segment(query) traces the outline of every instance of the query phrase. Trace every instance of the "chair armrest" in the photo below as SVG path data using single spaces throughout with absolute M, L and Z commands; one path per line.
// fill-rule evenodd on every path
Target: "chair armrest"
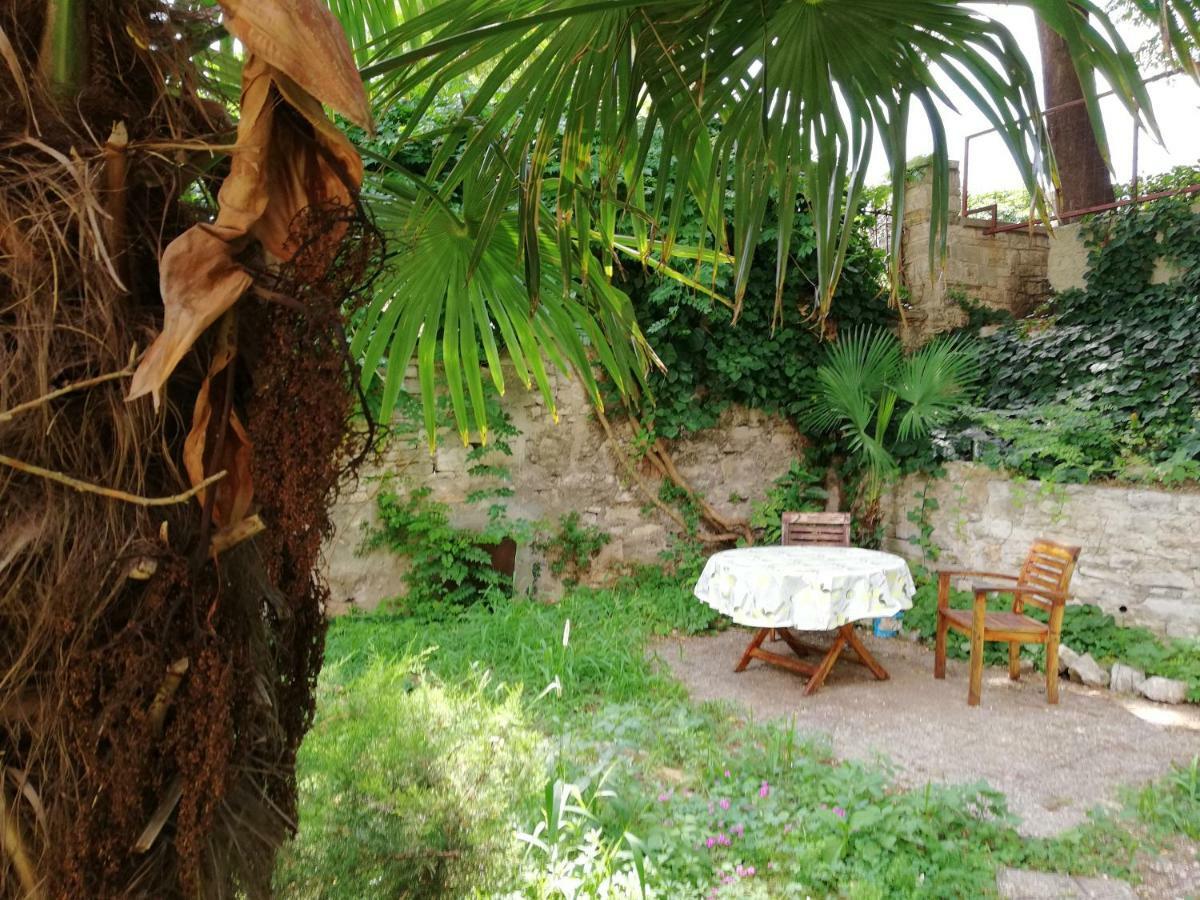
M 973 634 L 982 635 L 985 629 L 988 591 L 984 590 L 976 589 L 974 595 L 972 629 Z
M 999 579 L 1016 582 L 1020 576 L 1013 574 L 989 572 L 985 571 L 969 570 L 956 570 L 949 569 L 937 571 L 939 577 L 943 575 L 954 578 L 967 576 Z
M 938 596 L 938 610 L 945 610 L 949 608 L 950 579 L 955 577 L 974 576 L 993 578 L 1006 580 L 1016 583 L 1018 576 L 1002 573 L 994 573 L 971 570 L 942 569 L 937 571 Z
M 975 595 L 977 600 L 981 596 L 995 593 L 1008 594 L 1032 594 L 1042 598 L 1047 602 L 1054 603 L 1064 603 L 1069 598 L 1067 594 L 1038 587 L 1020 584 L 1010 585 L 997 585 L 984 582 L 972 584 L 972 591 Z

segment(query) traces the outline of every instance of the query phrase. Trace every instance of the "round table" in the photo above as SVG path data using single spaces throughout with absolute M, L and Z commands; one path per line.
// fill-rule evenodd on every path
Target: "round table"
M 915 588 L 905 560 L 893 554 L 859 548 L 828 546 L 764 546 L 721 551 L 710 557 L 693 591 L 698 599 L 741 624 L 758 628 L 735 671 L 742 671 L 755 657 L 810 676 L 805 695 L 817 691 L 844 648 L 851 647 L 860 662 L 882 681 L 889 676 L 862 644 L 851 624 L 856 620 L 891 616 L 910 607 Z M 784 640 L 798 656 L 813 649 L 790 632 L 792 628 L 807 631 L 836 631 L 833 643 L 817 666 L 762 649 L 761 645 L 772 632 Z

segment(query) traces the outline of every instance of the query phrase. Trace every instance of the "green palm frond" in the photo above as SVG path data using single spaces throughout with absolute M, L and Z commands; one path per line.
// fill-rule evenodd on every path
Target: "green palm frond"
M 980 367 L 977 353 L 970 339 L 960 335 L 951 338 L 934 340 L 903 360 L 893 385 L 897 397 L 908 405 L 897 427 L 900 440 L 924 436 L 964 401 L 980 377 Z
M 804 423 L 815 432 L 838 432 L 850 452 L 856 455 L 876 486 L 898 466 L 889 448 L 895 438 L 902 441 L 923 435 L 963 402 L 980 375 L 978 359 L 967 337 L 941 338 L 906 356 L 896 335 L 881 329 L 859 328 L 841 337 L 827 348 L 824 362 L 816 370 L 816 385 Z M 895 428 L 892 424 L 898 410 L 901 416 Z
M 361 65 L 365 65 L 378 53 L 383 39 L 388 33 L 428 11 L 437 5 L 438 0 L 327 0 L 329 7 L 341 24 L 357 61 Z M 422 44 L 427 35 L 417 34 L 410 37 L 405 45 L 399 47 L 389 42 L 386 46 L 393 51 L 414 49 Z
M 1146 18 L 1157 25 L 1167 55 L 1183 70 L 1195 79 L 1200 80 L 1200 12 L 1194 0 L 1132 0 Z
M 462 185 L 460 210 L 446 204 L 420 205 L 418 198 L 434 190 L 413 175 L 391 170 L 375 177 L 368 200 L 382 229 L 400 238 L 398 253 L 351 336 L 351 352 L 362 361 L 364 389 L 381 380 L 380 416 L 390 418 L 414 357 L 431 447 L 436 437 L 436 387 L 442 377 L 460 435 L 467 442 L 471 423 L 485 442 L 488 434 L 483 379 L 488 376 L 502 395 L 506 388 L 501 360 L 501 348 L 526 389 L 536 386 L 554 416 L 558 418 L 546 362 L 567 377 L 580 377 L 591 400 L 602 406 L 595 368 L 601 369 L 623 396 L 639 392 L 647 366 L 655 360 L 637 324 L 629 298 L 609 283 L 598 265 L 570 280 L 563 270 L 550 229 L 535 234 L 541 258 L 541 303 L 531 309 L 525 276 L 516 265 L 521 223 L 514 204 L 495 196 L 496 167 L 504 163 L 494 156 L 488 167 Z M 480 222 L 490 221 L 487 242 L 479 240 Z
M 893 378 L 903 359 L 901 344 L 890 332 L 863 327 L 841 337 L 827 348 L 825 361 L 816 369 L 816 390 L 803 420 L 807 427 L 818 433 L 836 431 L 845 439 L 850 450 L 865 457 L 868 468 L 882 472 L 890 468 L 893 460 L 882 444 L 895 398 L 889 398 L 888 382 Z
M 569 243 L 597 230 L 605 254 L 611 254 L 615 220 L 632 212 L 630 230 L 641 239 L 656 227 L 669 259 L 682 204 L 669 201 L 688 192 L 701 202 L 712 246 L 727 249 L 721 199 L 731 190 L 736 302 L 741 302 L 754 248 L 772 195 L 786 211 L 804 194 L 813 208 L 817 248 L 817 310 L 828 312 L 845 256 L 849 222 L 861 196 L 868 160 L 877 143 L 892 163 L 894 197 L 901 204 L 908 120 L 914 102 L 926 113 L 934 137 L 933 255 L 944 247 L 949 180 L 948 150 L 938 100 L 946 100 L 942 85 L 955 84 L 999 131 L 1041 212 L 1046 212 L 1042 185 L 1053 180 L 1053 163 L 1039 115 L 1034 75 L 1011 34 L 982 10 L 988 5 L 949 0 L 765 0 L 757 4 L 679 0 L 445 0 L 381 37 L 364 74 L 382 97 L 420 93 L 426 106 L 463 71 L 488 71 L 467 102 L 464 117 L 476 119 L 490 107 L 489 121 L 472 135 L 456 159 L 449 148 L 435 163 L 450 192 L 498 146 L 509 162 L 507 180 L 527 194 L 551 196 L 561 260 Z M 1132 57 L 1102 9 L 1091 0 L 1025 0 L 1064 38 L 1081 71 L 1094 71 L 1114 86 L 1127 107 L 1154 132 L 1148 99 Z M 643 171 L 652 135 L 662 134 L 662 162 L 654 191 L 644 188 Z M 526 268 L 537 273 L 539 243 L 522 241 Z M 779 239 L 786 247 L 792 217 L 780 216 Z M 788 254 L 780 252 L 777 284 L 781 292 Z M 536 216 L 540 204 L 527 202 L 522 217 Z

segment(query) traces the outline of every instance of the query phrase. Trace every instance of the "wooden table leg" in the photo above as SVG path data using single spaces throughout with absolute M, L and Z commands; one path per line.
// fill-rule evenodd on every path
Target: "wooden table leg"
M 762 643 L 774 632 L 785 641 L 797 656 L 809 651 L 822 652 L 800 641 L 786 628 L 774 629 L 764 628 L 757 631 L 745 651 L 734 671 L 742 672 L 753 658 L 810 676 L 803 693 L 808 697 L 820 689 L 844 649 L 849 645 L 857 658 L 847 658 L 868 668 L 877 680 L 887 680 L 889 675 L 862 643 L 852 624 L 848 623 L 836 629 L 834 642 L 824 654 L 819 664 L 815 666 L 797 659 L 792 659 L 761 648 Z
M 887 672 L 870 653 L 862 642 L 852 624 L 845 624 L 838 630 L 845 637 L 846 641 L 855 652 L 862 664 L 870 670 L 877 680 L 888 680 L 889 676 Z
M 846 638 L 844 633 L 840 628 L 832 645 L 807 683 L 803 692 L 805 696 L 809 696 L 816 692 L 823 684 L 846 643 Z
M 762 648 L 761 645 L 774 629 L 764 628 L 756 633 L 747 647 L 734 671 L 739 672 L 745 670 L 751 659 L 760 659 L 768 663 L 782 667 L 794 672 L 810 677 L 816 673 L 817 667 L 798 659 L 794 659 Z M 781 629 L 780 633 L 787 633 Z
M 755 655 L 755 653 L 768 635 L 771 629 L 764 628 L 758 630 L 749 644 L 734 671 L 739 672 L 743 671 Z

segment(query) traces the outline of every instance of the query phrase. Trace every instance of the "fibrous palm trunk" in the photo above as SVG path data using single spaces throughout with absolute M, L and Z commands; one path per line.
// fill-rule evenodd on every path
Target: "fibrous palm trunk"
M 223 106 L 206 98 L 192 59 L 215 23 L 164 0 L 91 0 L 84 16 L 80 2 L 19 0 L 0 18 L 0 285 L 0 897 L 213 897 L 268 894 L 275 849 L 294 825 L 294 755 L 311 717 L 313 688 L 322 653 L 324 586 L 314 570 L 338 482 L 351 401 L 340 317 L 371 269 L 379 247 L 353 204 L 300 205 L 286 225 L 287 256 L 271 255 L 250 235 L 234 251 L 255 291 L 184 351 L 170 381 L 159 385 L 160 403 L 126 399 L 139 355 L 163 328 L 159 260 L 170 241 L 213 216 L 213 200 L 230 166 L 202 143 L 231 144 L 234 126 Z M 316 127 L 276 94 L 272 108 L 289 131 L 271 172 L 285 172 L 294 153 L 310 158 Z M 228 504 L 231 484 L 243 499 L 251 476 L 254 494 L 235 520 Z M 78 58 L 62 53 L 62 40 L 72 41 Z M 46 11 L 75 16 L 64 24 Z
M 1099 146 L 1087 106 L 1083 103 L 1084 91 L 1066 41 L 1043 21 L 1038 20 L 1038 33 L 1042 59 L 1044 98 L 1048 135 L 1059 173 L 1060 187 L 1057 202 L 1059 214 L 1067 213 L 1065 222 L 1075 218 L 1070 213 L 1111 202 L 1114 198 L 1109 170 Z

